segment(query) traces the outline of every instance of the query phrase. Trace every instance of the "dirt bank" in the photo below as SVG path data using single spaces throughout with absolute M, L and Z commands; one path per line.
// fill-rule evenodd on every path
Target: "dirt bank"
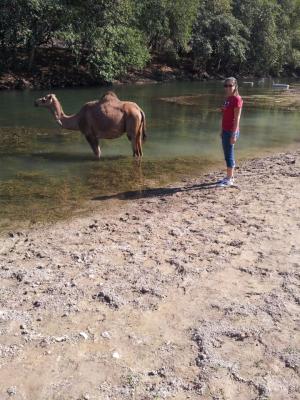
M 107 212 L 46 227 L 11 233 L 1 238 L 0 272 L 1 286 L 0 399 L 28 400 L 88 399 L 92 400 L 209 399 L 300 399 L 299 377 L 300 361 L 299 337 L 300 221 L 300 151 L 245 162 L 238 171 L 238 188 L 220 189 L 210 184 L 220 177 L 220 173 L 214 173 L 170 187 L 128 194 L 131 200 L 107 201 Z M 101 200 L 94 199 L 94 210 Z

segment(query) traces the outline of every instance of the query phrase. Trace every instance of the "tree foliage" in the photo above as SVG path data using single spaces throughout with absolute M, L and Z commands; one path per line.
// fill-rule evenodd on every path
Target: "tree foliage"
M 246 56 L 249 44 L 248 39 L 249 33 L 247 27 L 238 19 L 232 15 L 231 11 L 230 2 L 226 1 L 218 1 L 204 0 L 200 6 L 196 23 L 195 22 L 192 38 L 192 46 L 195 62 L 211 70 L 230 69 L 239 69 L 246 60 Z
M 15 70 L 35 70 L 36 50 L 53 46 L 72 51 L 75 66 L 85 64 L 91 75 L 100 80 L 109 82 L 123 75 L 130 68 L 143 68 L 153 54 L 163 56 L 172 54 L 178 63 L 189 57 L 193 63 L 195 69 L 211 72 L 233 73 L 270 74 L 277 75 L 284 72 L 300 71 L 300 0 L 107 0 L 0 0 L 0 67 L 2 71 Z

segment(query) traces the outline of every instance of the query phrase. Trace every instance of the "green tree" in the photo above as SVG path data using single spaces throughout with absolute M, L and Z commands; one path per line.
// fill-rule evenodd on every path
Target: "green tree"
M 203 0 L 198 12 L 197 20 L 194 26 L 192 38 L 191 42 L 192 46 L 192 50 L 195 66 L 215 71 L 239 71 L 242 65 L 245 61 L 248 48 L 248 31 L 242 23 L 231 14 L 231 10 L 230 1 Z
M 61 32 L 60 36 L 72 50 L 77 57 L 78 63 L 84 60 L 89 65 L 91 74 L 105 82 L 111 82 L 132 67 L 138 68 L 142 68 L 149 59 L 150 55 L 145 43 L 143 35 L 138 29 L 134 28 L 134 21 L 133 2 L 129 0 L 120 1 L 116 0 L 88 0 L 83 3 L 78 1 L 72 3 L 73 7 L 69 15 L 69 22 L 68 27 L 65 31 Z
M 12 56 L 12 63 L 15 59 L 16 51 L 22 47 L 27 51 L 28 59 L 28 64 L 27 66 L 30 70 L 33 66 L 36 48 L 42 45 L 49 43 L 54 37 L 54 32 L 62 28 L 64 21 L 64 17 L 62 2 L 58 0 L 2 0 L 0 4 L 0 40 L 2 49 L 5 53 L 9 52 Z
M 109 82 L 120 77 L 131 68 L 143 68 L 147 61 L 156 55 L 178 64 L 183 63 L 189 55 L 196 67 L 211 72 L 270 74 L 276 75 L 286 72 L 300 71 L 300 0 L 114 0 L 0 0 L 0 66 L 3 71 L 21 71 L 35 69 L 36 50 L 43 54 L 44 59 L 55 54 L 44 49 L 53 46 L 59 47 L 65 54 L 71 50 L 74 62 L 73 68 L 84 67 L 89 74 L 102 81 Z M 51 64 L 51 58 L 44 62 Z
M 146 0 L 142 2 L 136 1 L 136 7 L 138 11 L 137 16 L 137 23 L 140 29 L 145 32 L 148 42 L 149 47 L 153 50 L 159 52 L 172 49 L 177 54 L 187 50 L 200 1 L 198 0 Z
M 245 63 L 245 70 L 262 75 L 268 73 L 278 75 L 295 55 L 294 46 L 297 46 L 297 38 L 295 41 L 295 33 L 297 32 L 299 24 L 299 0 L 259 0 L 255 1 L 249 0 L 233 0 L 233 14 L 246 26 L 250 33 L 249 48 L 247 55 L 247 63 Z

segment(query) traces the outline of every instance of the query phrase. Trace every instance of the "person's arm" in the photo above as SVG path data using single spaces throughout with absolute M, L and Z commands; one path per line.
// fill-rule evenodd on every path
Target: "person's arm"
M 223 133 L 222 118 L 221 120 L 220 129 L 221 127 L 220 132 L 220 137 L 222 137 Z M 219 108 L 221 109 L 219 109 L 222 114 L 223 114 L 225 110 L 225 106 L 223 104 L 223 106 Z
M 235 144 L 237 140 L 236 134 L 237 134 L 239 130 L 240 120 L 241 116 L 242 108 L 238 107 L 240 108 L 234 108 L 234 123 L 231 140 L 231 144 Z

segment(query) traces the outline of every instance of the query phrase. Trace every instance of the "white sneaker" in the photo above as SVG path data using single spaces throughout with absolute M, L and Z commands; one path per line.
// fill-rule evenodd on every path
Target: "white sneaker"
M 222 187 L 229 187 L 234 185 L 234 178 L 225 178 L 217 184 L 219 185 L 217 186 Z
M 217 184 L 225 183 L 223 182 L 228 180 L 229 179 L 226 177 L 222 179 L 217 182 Z

